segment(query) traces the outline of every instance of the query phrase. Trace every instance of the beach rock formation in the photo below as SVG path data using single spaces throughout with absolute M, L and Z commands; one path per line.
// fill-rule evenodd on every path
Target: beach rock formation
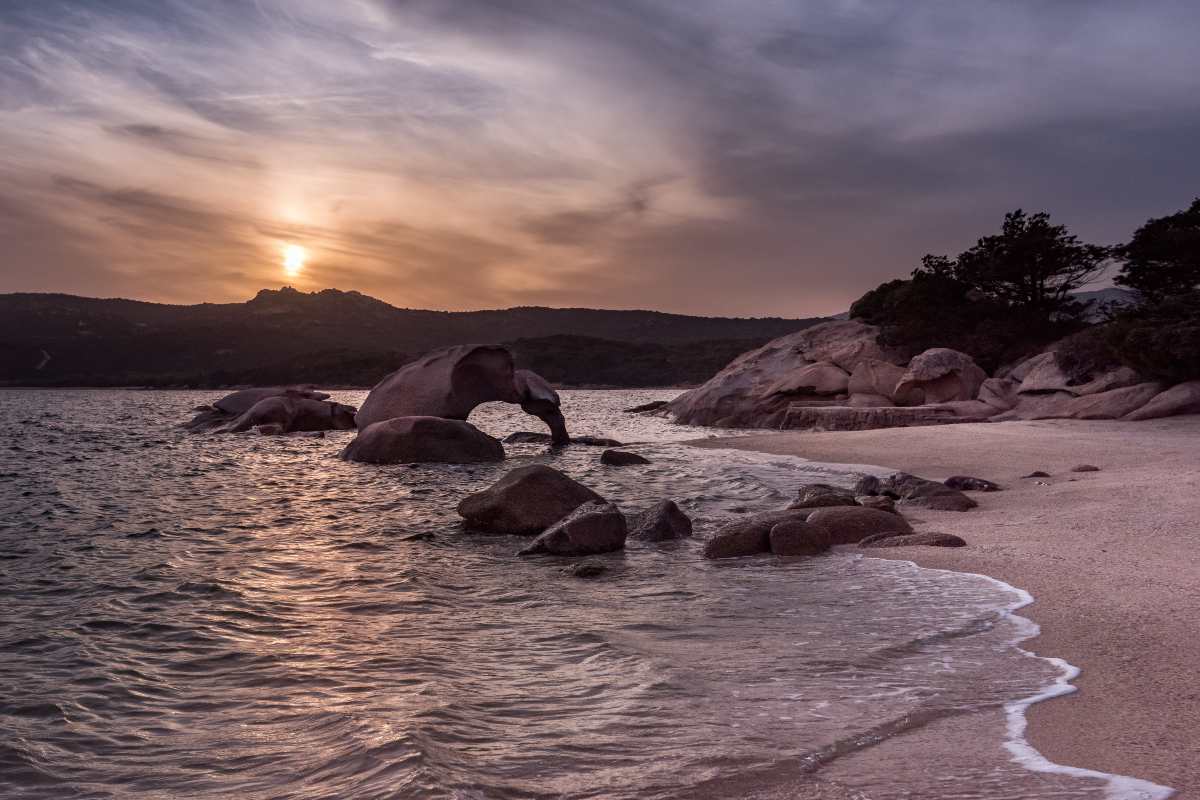
M 877 343 L 877 328 L 856 321 L 838 320 L 820 324 L 772 341 L 760 348 L 741 355 L 705 384 L 678 397 L 665 407 L 679 423 L 723 427 L 778 427 L 792 402 L 799 398 L 834 399 L 845 396 L 851 374 L 865 359 L 896 363 L 898 355 Z
M 600 460 L 602 464 L 613 466 L 619 466 L 642 465 L 651 463 L 649 460 L 638 454 L 614 449 L 607 449 L 602 452 Z
M 908 394 L 898 395 L 896 389 L 906 372 L 905 368 L 887 361 L 876 359 L 863 359 L 855 368 L 849 379 L 847 390 L 851 396 L 869 396 L 886 398 L 888 402 L 881 405 L 916 405 Z
M 881 534 L 862 540 L 858 546 L 862 548 L 873 548 L 919 546 L 952 547 L 961 547 L 967 544 L 962 538 L 952 534 L 931 531 L 902 535 Z
M 889 513 L 899 513 L 896 508 L 894 500 L 890 497 L 883 495 L 862 495 L 855 498 L 857 503 L 864 507 L 871 508 Z
M 538 417 L 549 427 L 553 444 L 566 444 L 569 440 L 557 393 L 539 376 L 528 370 L 515 370 L 511 353 L 501 345 L 459 345 L 434 351 L 388 375 L 372 388 L 358 413 L 358 427 L 362 429 L 381 421 L 398 417 L 431 416 L 464 421 L 478 404 L 499 401 L 519 404 L 526 412 Z
M 1200 379 L 1179 384 L 1156 395 L 1140 408 L 1126 414 L 1124 419 L 1133 420 L 1145 420 L 1175 415 L 1200 413 Z
M 817 555 L 828 550 L 830 546 L 830 535 L 825 527 L 796 519 L 775 524 L 769 531 L 768 540 L 770 552 L 780 556 L 808 556 Z
M 953 476 L 944 480 L 943 484 L 949 488 L 961 491 L 970 491 L 993 492 L 1001 490 L 999 485 L 985 479 L 968 476 Z
M 304 430 L 353 429 L 356 410 L 350 406 L 328 402 L 329 394 L 307 387 L 265 387 L 236 391 L 207 406 L 199 406 L 194 410 L 200 413 L 183 426 L 193 432 L 242 432 L 260 425 L 279 424 L 282 433 Z
M 518 555 L 544 554 L 570 556 L 599 554 L 624 549 L 627 532 L 627 522 L 616 506 L 605 501 L 583 503 L 547 529 L 525 548 L 519 551 Z
M 906 473 L 900 472 L 882 480 L 869 475 L 861 479 L 855 489 L 855 494 L 870 495 L 884 495 L 899 501 L 901 505 L 928 508 L 932 510 L 965 511 L 975 508 L 978 504 L 962 492 L 940 483 Z
M 968 417 L 960 415 L 954 408 L 937 406 L 891 407 L 810 406 L 793 404 L 785 411 L 779 424 L 779 428 L 819 431 L 847 431 L 883 428 L 939 425 L 975 421 L 985 421 L 987 417 Z
M 883 533 L 912 533 L 912 529 L 908 522 L 897 514 L 864 507 L 829 507 L 815 510 L 807 519 L 808 525 L 822 528 L 827 532 L 829 544 L 851 544 L 856 543 L 867 537 Z
M 812 510 L 785 510 L 767 512 L 731 522 L 720 528 L 705 544 L 703 554 L 705 558 L 715 559 L 746 556 L 770 552 L 770 533 L 775 526 L 785 522 L 798 521 L 804 522 Z
M 593 502 L 605 502 L 601 496 L 557 470 L 540 463 L 511 470 L 489 488 L 464 498 L 456 508 L 470 530 L 502 534 L 527 535 L 539 534 L 584 503 Z
M 648 542 L 659 542 L 691 537 L 693 532 L 692 520 L 671 500 L 663 500 L 644 512 L 636 516 L 630 521 L 629 538 Z
M 530 444 L 553 444 L 553 437 L 549 434 L 536 432 L 518 431 L 507 436 L 503 441 L 507 443 Z M 588 446 L 611 447 L 620 447 L 624 444 L 614 439 L 583 435 L 570 437 L 568 443 Z
M 244 413 L 260 401 L 271 397 L 284 396 L 320 401 L 329 399 L 330 394 L 319 391 L 309 385 L 298 387 L 265 387 L 240 390 L 229 394 L 212 404 L 215 409 L 231 416 L 238 416 Z
M 340 457 L 347 461 L 378 464 L 413 463 L 475 463 L 504 461 L 505 456 L 502 444 L 465 421 L 429 416 L 407 416 L 383 420 L 365 427 L 343 450 Z
M 981 386 L 988 376 L 969 355 L 947 348 L 931 348 L 914 357 L 909 363 L 908 368 L 895 388 L 897 395 L 902 396 L 911 404 L 920 405 L 975 400 Z
M 797 509 L 842 506 L 854 506 L 859 504 L 850 490 L 826 484 L 817 483 L 803 486 L 799 489 L 797 499 L 788 505 L 787 509 Z

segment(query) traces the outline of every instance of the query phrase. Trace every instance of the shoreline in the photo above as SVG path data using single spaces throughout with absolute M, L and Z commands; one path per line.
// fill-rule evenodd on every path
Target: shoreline
M 1032 595 L 1034 603 L 1020 610 L 1040 631 L 1019 646 L 1042 657 L 1062 659 L 1082 671 L 1071 683 L 1077 690 L 1027 708 L 1025 738 L 1036 751 L 1054 764 L 1140 779 L 1173 788 L 1178 798 L 1200 797 L 1200 694 L 1192 678 L 1200 654 L 1200 591 L 1193 566 L 1200 539 L 1200 415 L 1143 422 L 1049 420 L 842 432 L 781 432 L 691 441 L 692 446 L 759 451 L 830 463 L 873 464 L 938 480 L 961 473 L 997 481 L 1005 491 L 971 494 L 980 507 L 965 513 L 905 509 L 915 528 L 959 534 L 969 543 L 965 548 L 904 548 L 864 551 L 864 555 L 910 561 L 920 566 L 984 575 Z M 1069 468 L 1082 462 L 1100 466 L 1100 472 L 1072 473 Z M 1052 473 L 1050 478 L 1022 479 L 1036 469 Z

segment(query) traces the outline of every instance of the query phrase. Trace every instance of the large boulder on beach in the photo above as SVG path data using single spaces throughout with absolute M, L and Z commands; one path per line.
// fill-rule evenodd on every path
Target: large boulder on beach
M 1009 378 L 989 378 L 981 384 L 977 399 L 991 406 L 999 411 L 1006 411 L 1012 408 L 1017 404 L 1019 383 Z
M 1200 379 L 1179 384 L 1157 394 L 1141 407 L 1126 414 L 1124 418 L 1130 420 L 1145 420 L 1184 414 L 1200 414 Z
M 967 511 L 978 506 L 977 502 L 961 491 L 947 486 L 943 483 L 923 478 L 906 473 L 899 472 L 884 480 L 879 492 L 896 498 L 902 507 L 908 506 L 925 508 L 942 511 Z
M 636 516 L 630 521 L 629 538 L 649 542 L 659 542 L 691 537 L 693 532 L 692 520 L 672 500 L 662 500 L 649 509 Z
M 489 488 L 464 498 L 456 508 L 467 527 L 473 530 L 500 534 L 531 535 L 540 533 L 584 503 L 605 501 L 600 495 L 554 468 L 539 464 L 534 464 L 511 470 Z
M 855 368 L 848 382 L 847 391 L 852 395 L 864 395 L 887 398 L 889 402 L 885 404 L 912 405 L 905 396 L 898 401 L 896 389 L 906 372 L 904 367 L 887 361 L 876 359 L 863 359 Z
M 856 543 L 867 537 L 887 532 L 911 533 L 912 529 L 908 522 L 899 515 L 871 508 L 859 507 L 830 507 L 817 509 L 807 519 L 808 524 L 826 529 L 830 544 L 851 544 Z
M 989 377 L 968 355 L 948 348 L 931 348 L 914 357 L 896 387 L 896 393 L 910 402 L 915 401 L 919 404 L 933 404 L 976 399 L 982 383 Z
M 800 487 L 796 500 L 789 504 L 788 509 L 797 509 L 842 506 L 853 506 L 858 504 L 851 490 L 827 484 L 817 483 Z
M 715 534 L 706 541 L 703 552 L 704 558 L 713 559 L 748 556 L 770 552 L 770 533 L 775 526 L 785 522 L 796 521 L 805 521 L 812 512 L 811 509 L 766 512 L 730 522 L 718 529 Z
M 796 519 L 775 524 L 769 531 L 768 539 L 770 552 L 780 556 L 810 556 L 817 555 L 828 550 L 831 544 L 829 530 L 823 526 Z
M 267 426 L 283 434 L 289 433 L 355 429 L 355 419 L 356 411 L 354 407 L 325 400 L 317 400 L 288 394 L 265 397 L 240 415 L 216 430 L 221 433 L 233 433 L 242 432 L 262 426 Z
M 359 431 L 358 435 L 342 450 L 341 459 L 349 461 L 378 464 L 413 463 L 478 463 L 504 461 L 505 455 L 502 444 L 467 422 L 428 416 L 409 416 L 389 419 L 374 423 Z
M 511 353 L 501 345 L 459 345 L 434 351 L 386 376 L 372 388 L 358 413 L 358 424 L 360 428 L 391 418 L 413 416 L 432 416 L 465 421 L 473 409 L 481 403 L 497 401 L 519 404 L 526 412 L 538 417 L 548 426 L 555 444 L 566 444 L 569 440 L 557 393 L 539 376 L 526 370 L 515 370 Z
M 605 501 L 596 501 L 582 504 L 548 528 L 525 548 L 519 551 L 519 555 L 545 554 L 567 556 L 591 555 L 616 551 L 624 548 L 627 532 L 627 522 L 616 506 Z
M 723 427 L 778 427 L 792 401 L 804 397 L 830 397 L 825 392 L 844 393 L 842 373 L 848 377 L 863 360 L 900 361 L 898 353 L 885 348 L 877 342 L 878 328 L 854 320 L 838 320 L 820 324 L 774 340 L 761 348 L 742 354 L 706 383 L 681 395 L 669 403 L 666 409 L 679 423 Z

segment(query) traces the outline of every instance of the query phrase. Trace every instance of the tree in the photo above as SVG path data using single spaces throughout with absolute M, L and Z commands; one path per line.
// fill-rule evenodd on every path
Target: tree
M 1200 198 L 1196 198 L 1188 209 L 1163 217 L 1150 219 L 1135 232 L 1130 242 L 1118 248 L 1117 253 L 1124 263 L 1115 283 L 1136 290 L 1147 302 L 1156 303 L 1200 291 Z
M 952 260 L 945 257 L 928 256 L 914 274 L 938 274 L 952 277 L 964 285 L 1012 308 L 1040 318 L 1079 316 L 1083 309 L 1069 297 L 1071 293 L 1099 276 L 1107 265 L 1111 255 L 1110 248 L 1081 242 L 1063 226 L 1051 224 L 1048 213 L 1027 214 L 1019 209 L 1005 215 L 1001 234 L 982 237 L 975 245 Z

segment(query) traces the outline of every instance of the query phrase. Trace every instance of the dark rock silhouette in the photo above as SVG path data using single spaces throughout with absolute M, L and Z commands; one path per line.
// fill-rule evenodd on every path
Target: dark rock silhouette
M 953 476 L 943 481 L 944 485 L 952 489 L 963 491 L 970 491 L 991 492 L 1000 491 L 1002 487 L 991 481 L 980 478 L 968 476 Z
M 644 512 L 634 517 L 630 522 L 629 538 L 649 542 L 658 542 L 691 537 L 693 530 L 692 520 L 671 500 L 663 500 Z
M 830 536 L 828 530 L 823 526 L 799 520 L 792 520 L 777 524 L 769 531 L 769 548 L 773 554 L 783 556 L 810 556 L 820 554 L 830 548 Z
M 269 428 L 266 432 L 282 434 L 305 431 L 350 430 L 355 427 L 356 408 L 328 401 L 329 394 L 306 387 L 265 387 L 237 391 L 226 396 L 207 407 L 199 407 L 199 413 L 183 427 L 194 432 L 242 432 L 261 426 Z
M 887 532 L 912 533 L 912 528 L 901 516 L 876 509 L 861 507 L 828 507 L 816 509 L 807 519 L 808 524 L 826 529 L 830 544 L 851 544 L 856 543 L 869 536 Z
M 503 461 L 505 456 L 502 444 L 465 421 L 428 416 L 409 416 L 389 419 L 374 423 L 359 431 L 358 435 L 341 452 L 342 460 L 379 464 L 410 463 L 478 463 Z
M 604 501 L 586 502 L 547 529 L 525 548 L 519 551 L 519 555 L 545 554 L 570 556 L 599 554 L 624 549 L 627 532 L 627 522 L 615 505 Z
M 612 466 L 621 466 L 642 465 L 652 463 L 647 459 L 639 454 L 613 449 L 607 449 L 602 452 L 600 459 L 601 463 Z
M 502 534 L 531 535 L 540 533 L 584 503 L 605 501 L 601 496 L 557 470 L 544 465 L 535 464 L 511 470 L 489 488 L 464 498 L 456 508 L 470 530 Z

